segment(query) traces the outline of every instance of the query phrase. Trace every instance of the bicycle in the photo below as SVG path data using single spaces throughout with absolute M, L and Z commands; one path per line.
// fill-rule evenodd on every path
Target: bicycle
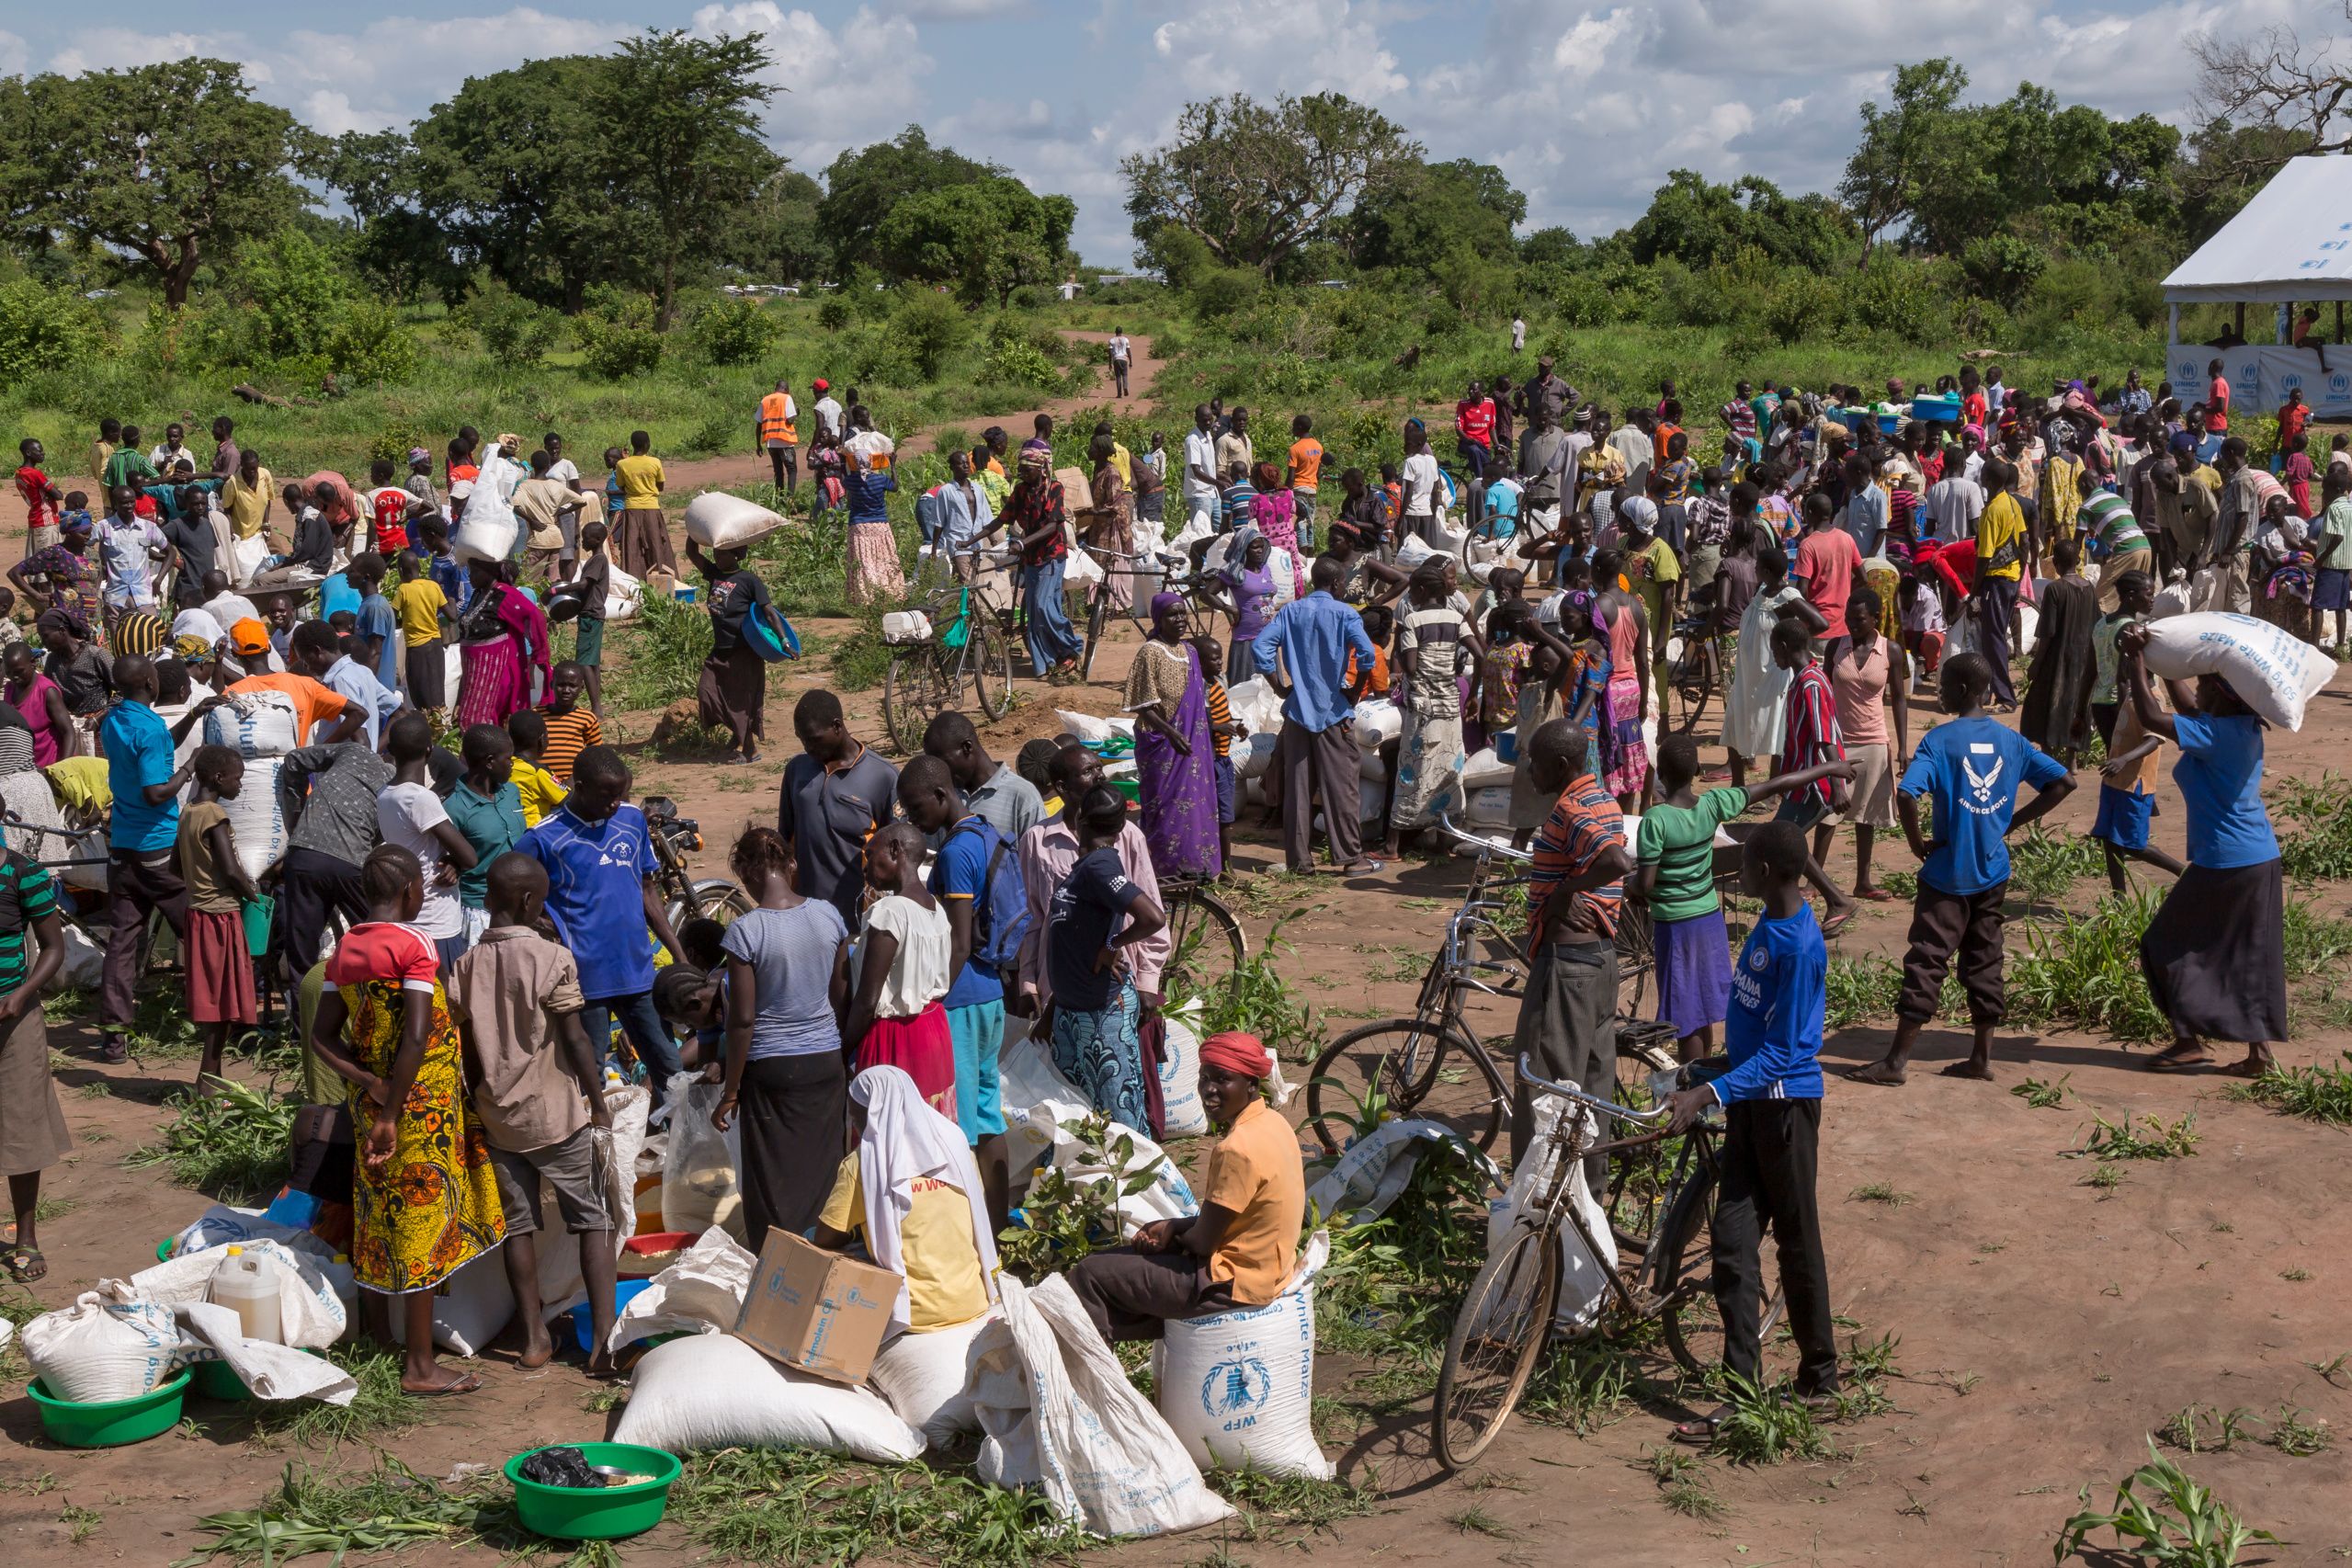
M 1619 1263 L 1602 1276 L 1601 1331 L 1655 1321 L 1676 1365 L 1692 1378 L 1705 1376 L 1721 1362 L 1721 1320 L 1707 1290 L 1711 1269 L 1711 1227 L 1720 1179 L 1721 1125 L 1704 1117 L 1678 1136 L 1667 1131 L 1665 1106 L 1634 1108 L 1542 1078 L 1524 1056 L 1517 1064 L 1521 1082 L 1572 1105 L 1530 1153 L 1552 1162 L 1540 1198 L 1516 1216 L 1510 1233 L 1490 1255 L 1464 1298 L 1449 1338 L 1433 1405 L 1433 1445 L 1440 1463 L 1454 1470 L 1473 1462 L 1492 1442 L 1515 1408 L 1553 1329 L 1563 1262 L 1563 1221 L 1593 1259 L 1603 1256 L 1599 1238 L 1570 1196 L 1571 1173 L 1596 1153 L 1647 1173 L 1659 1183 L 1649 1213 L 1660 1217 L 1645 1234 L 1630 1235 L 1612 1220 Z M 1728 1064 L 1719 1058 L 1657 1074 L 1650 1085 L 1655 1096 L 1717 1077 Z M 1760 1335 L 1769 1342 L 1784 1305 L 1778 1289 L 1763 1304 Z M 1615 1120 L 1644 1130 L 1630 1137 L 1595 1141 L 1596 1132 Z
M 1337 1155 L 1352 1125 L 1352 1111 L 1376 1094 L 1396 1112 L 1441 1121 L 1483 1150 L 1490 1150 L 1514 1103 L 1512 1087 L 1467 1017 L 1466 1007 L 1473 994 L 1508 1002 L 1523 999 L 1528 970 L 1524 944 L 1504 926 L 1515 904 L 1502 894 L 1526 884 L 1524 876 L 1497 877 L 1494 863 L 1529 864 L 1531 855 L 1463 833 L 1441 812 L 1434 823 L 1438 832 L 1480 848 L 1471 881 L 1424 975 L 1414 1015 L 1375 1020 L 1345 1033 L 1324 1049 L 1310 1072 L 1305 1123 L 1329 1155 Z M 1629 902 L 1621 909 L 1617 937 L 1619 975 L 1619 1061 L 1660 1069 L 1674 1062 L 1670 1031 L 1661 1050 L 1652 1027 L 1632 1023 L 1653 964 L 1647 911 Z M 1466 1065 L 1448 1068 L 1456 1056 Z
M 1248 959 L 1248 941 L 1238 917 L 1206 881 L 1190 878 L 1163 880 L 1160 885 L 1171 956 L 1162 979 L 1162 992 L 1172 1010 L 1192 997 L 1207 1002 L 1221 989 L 1231 994 Z
M 885 730 L 898 753 L 910 756 L 919 749 L 931 719 L 956 709 L 968 679 L 979 708 L 988 720 L 1001 719 L 1012 704 L 1012 607 L 996 602 L 991 579 L 979 569 L 1000 567 L 1012 557 L 973 551 L 953 558 L 971 576 L 942 584 L 926 594 L 923 607 L 895 637 L 884 634 L 892 654 L 885 675 L 882 707 Z M 927 565 L 918 573 L 918 583 L 934 580 L 940 570 Z
M 1680 619 L 1673 630 L 1681 640 L 1681 653 L 1668 669 L 1668 687 L 1679 702 L 1680 713 L 1677 729 L 1686 734 L 1695 731 L 1710 699 L 1720 690 L 1727 690 L 1727 674 L 1735 635 L 1720 628 L 1711 608 Z
M 1102 569 L 1106 576 L 1096 583 L 1090 595 L 1080 669 L 1081 681 L 1090 679 L 1097 649 L 1116 616 L 1123 616 L 1144 638 L 1150 636 L 1149 601 L 1157 592 L 1175 591 L 1185 596 L 1188 608 L 1200 608 L 1199 588 L 1214 580 L 1202 575 L 1174 575 L 1186 562 L 1178 552 L 1122 552 L 1083 544 L 1079 548 Z M 1114 606 L 1108 586 L 1108 574 L 1124 569 L 1130 579 L 1129 603 L 1122 610 Z

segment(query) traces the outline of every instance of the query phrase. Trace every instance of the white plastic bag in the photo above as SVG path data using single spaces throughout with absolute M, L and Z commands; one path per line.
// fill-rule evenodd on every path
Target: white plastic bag
M 1073 541 L 1065 560 L 1063 585 L 1065 590 L 1100 583 L 1104 577 L 1103 567 L 1089 553 Z
M 1615 1244 L 1607 1218 L 1589 1187 L 1580 1158 L 1570 1174 L 1566 1194 L 1606 1255 L 1596 1261 L 1572 1225 L 1561 1227 L 1562 1280 L 1554 1321 L 1554 1333 L 1572 1333 L 1589 1326 L 1596 1318 L 1608 1289 L 1606 1281 L 1616 1267 Z M 1559 1152 L 1551 1133 L 1564 1113 L 1585 1119 L 1588 1134 L 1591 1113 L 1551 1095 L 1538 1095 L 1533 1103 L 1533 1139 L 1527 1157 L 1516 1167 L 1507 1193 L 1489 1206 L 1488 1256 L 1497 1253 L 1549 1186 Z
M 1229 709 L 1235 720 L 1246 725 L 1252 733 L 1278 733 L 1283 719 L 1281 696 L 1267 677 L 1261 676 L 1232 685 L 1228 690 Z
M 2188 680 L 2208 674 L 2219 675 L 2244 703 L 2265 721 L 2293 732 L 2301 729 L 2309 699 L 2327 686 L 2338 667 L 2331 657 L 2286 629 L 2245 616 L 2210 611 L 2172 617 L 2151 623 L 2145 658 L 2149 673 L 2166 679 Z
M 1317 1481 L 1332 1480 L 1335 1471 L 1315 1443 L 1312 1424 L 1314 1336 L 1312 1281 L 1328 1256 L 1328 1233 L 1320 1230 L 1311 1238 L 1284 1292 L 1270 1303 L 1198 1318 L 1168 1320 L 1154 1358 L 1158 1408 L 1196 1463 L 1205 1468 L 1243 1469 Z
M 926 1446 L 923 1436 L 874 1393 L 788 1369 L 730 1334 L 707 1334 L 666 1342 L 649 1350 L 632 1371 L 631 1394 L 613 1436 L 613 1441 L 682 1452 L 731 1446 L 798 1448 L 841 1453 L 875 1462 L 901 1462 L 920 1457 Z
M 756 1256 L 722 1230 L 706 1231 L 676 1261 L 655 1276 L 620 1311 L 607 1346 L 615 1352 L 633 1342 L 670 1333 L 728 1333 L 738 1320 L 757 1263 Z
M 1164 1108 L 1163 1134 L 1170 1138 L 1204 1136 L 1211 1131 L 1210 1120 L 1199 1098 L 1199 1084 L 1200 1036 L 1191 1022 L 1183 1017 L 1170 1016 L 1165 1017 L 1166 1051 L 1158 1067 Z
M 339 1406 L 349 1404 L 357 1395 L 357 1380 L 334 1362 L 290 1346 L 244 1337 L 241 1320 L 233 1309 L 203 1301 L 180 1303 L 176 1312 L 189 1343 L 187 1353 L 191 1361 L 224 1360 L 254 1398 L 273 1403 L 307 1398 Z
M 969 1323 L 922 1333 L 903 1333 L 884 1346 L 872 1363 L 869 1381 L 902 1419 L 923 1433 L 928 1445 L 949 1444 L 957 1435 L 981 1429 L 970 1392 L 976 1340 L 997 1317 L 994 1311 Z
M 433 1294 L 433 1341 L 436 1346 L 460 1357 L 479 1356 L 504 1331 L 515 1314 L 515 1297 L 506 1271 L 503 1250 L 495 1250 L 469 1261 L 441 1281 Z M 405 1313 L 395 1311 L 391 1316 L 394 1341 L 405 1345 Z
M 1008 1154 L 1016 1170 L 1027 1169 L 1040 1149 L 1050 1150 L 1049 1162 L 1080 1187 L 1110 1180 L 1122 1188 L 1133 1176 L 1151 1170 L 1156 1179 L 1137 1192 L 1124 1193 L 1116 1202 L 1124 1238 L 1150 1221 L 1188 1217 L 1199 1213 L 1199 1203 L 1178 1167 L 1148 1135 L 1115 1121 L 1108 1123 L 1108 1145 L 1100 1158 L 1088 1152 L 1074 1131 L 1091 1115 L 1083 1097 L 1072 1103 L 1050 1099 L 1017 1112 L 1007 1099 Z M 1130 1150 L 1122 1159 L 1117 1153 L 1121 1139 L 1129 1141 Z
M 710 1126 L 710 1113 L 723 1091 L 723 1085 L 704 1083 L 699 1074 L 680 1073 L 671 1077 L 666 1102 L 672 1108 L 663 1184 L 663 1216 L 667 1229 L 697 1234 L 717 1225 L 740 1241 L 744 1235 L 738 1176 L 740 1165 L 740 1122 L 733 1122 L 722 1135 Z
M 783 526 L 785 519 L 771 510 L 742 497 L 721 492 L 709 492 L 695 497 L 685 509 L 684 527 L 688 537 L 708 550 L 740 548 Z
M 26 1323 L 22 1332 L 24 1352 L 34 1373 L 51 1397 L 79 1403 L 134 1399 L 170 1381 L 185 1359 L 186 1340 L 170 1305 L 139 1300 L 122 1281 L 108 1280 L 97 1290 L 81 1293 L 71 1307 L 45 1313 Z
M 1112 732 L 1108 722 L 1100 717 L 1057 710 L 1056 718 L 1061 722 L 1062 733 L 1073 736 L 1081 743 L 1101 743 L 1108 739 Z
M 1085 1104 L 1085 1093 L 1064 1077 L 1053 1062 L 1047 1040 L 1034 1033 L 1034 1020 L 1007 1014 L 999 1058 L 1000 1096 L 1008 1124 L 1024 1124 L 1027 1112 L 1050 1101 Z M 1048 1135 L 1030 1146 L 1028 1152 L 1032 1158 L 1051 1147 Z
M 1102 1537 L 1148 1536 L 1193 1528 L 1233 1517 L 1233 1508 L 1208 1489 L 1164 1418 L 1131 1385 L 1062 1277 L 1054 1275 L 1031 1290 L 1008 1277 L 1001 1281 L 1002 1314 L 976 1341 L 972 1396 L 983 1439 L 976 1468 L 983 1480 L 1000 1486 L 1037 1486 L 1058 1516 Z

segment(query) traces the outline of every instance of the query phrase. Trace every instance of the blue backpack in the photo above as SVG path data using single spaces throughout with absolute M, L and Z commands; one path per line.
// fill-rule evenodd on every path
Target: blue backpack
M 1000 976 L 1013 970 L 1030 923 L 1025 886 L 1008 838 L 992 824 L 978 819 L 968 819 L 950 831 L 949 837 L 967 833 L 980 834 L 986 850 L 985 897 L 974 901 L 971 960 L 993 967 Z

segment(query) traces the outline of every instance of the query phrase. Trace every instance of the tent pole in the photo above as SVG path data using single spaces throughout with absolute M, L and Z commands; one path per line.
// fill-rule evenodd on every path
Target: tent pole
M 2242 301 L 2234 306 L 2233 325 L 2233 335 L 2243 341 L 2244 335 L 2246 313 L 2246 306 Z
M 2174 344 L 2181 341 L 2180 329 L 2181 306 L 2176 301 L 2168 304 L 2168 328 L 2167 344 Z

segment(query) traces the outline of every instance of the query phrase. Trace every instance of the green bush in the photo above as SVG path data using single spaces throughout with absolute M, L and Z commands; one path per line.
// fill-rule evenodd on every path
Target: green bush
M 826 295 L 819 305 L 817 317 L 820 326 L 827 332 L 837 333 L 846 330 L 856 320 L 853 309 L 838 289 Z
M 921 381 L 937 380 L 948 358 L 963 346 L 970 335 L 970 324 L 965 312 L 948 297 L 933 291 L 911 290 L 903 292 L 891 321 L 890 332 L 903 346 Z
M 520 296 L 501 283 L 492 283 L 460 305 L 451 315 L 452 322 L 471 331 L 492 356 L 509 365 L 536 364 L 556 346 L 563 332 L 563 320 L 560 313 Z
M 1203 321 L 1217 321 L 1236 313 L 1255 303 L 1265 287 L 1263 276 L 1254 268 L 1219 267 L 1203 271 L 1188 291 L 1193 312 Z
M 653 324 L 654 306 L 651 298 L 601 287 L 591 291 L 588 309 L 574 322 L 574 335 L 588 369 L 604 379 L 617 381 L 652 370 L 661 362 L 666 344 Z
M 700 357 L 710 365 L 733 366 L 754 363 L 763 356 L 775 340 L 779 329 L 778 319 L 756 301 L 723 294 L 696 309 L 688 324 L 687 333 Z
M 278 361 L 321 355 L 345 302 L 345 283 L 329 255 L 298 229 L 285 228 L 263 239 L 246 241 L 238 251 L 233 283 L 252 312 L 251 351 L 261 360 Z
M 96 354 L 105 342 L 104 322 L 94 306 L 67 289 L 47 287 L 30 278 L 19 278 L 0 286 L 0 388 L 15 387 L 40 371 L 67 369 Z
M 2003 305 L 2015 307 L 2050 264 L 2047 251 L 2017 235 L 2004 233 L 1985 235 L 1971 242 L 1961 255 L 1961 267 L 1970 284 L 1981 293 Z
M 421 356 L 415 337 L 403 325 L 395 308 L 372 298 L 347 300 L 326 335 L 324 355 L 337 375 L 359 382 L 393 382 L 404 381 L 414 375 Z
M 989 344 L 982 364 L 981 380 L 1038 390 L 1059 390 L 1064 381 L 1062 370 L 1009 317 L 1000 318 L 991 330 Z

